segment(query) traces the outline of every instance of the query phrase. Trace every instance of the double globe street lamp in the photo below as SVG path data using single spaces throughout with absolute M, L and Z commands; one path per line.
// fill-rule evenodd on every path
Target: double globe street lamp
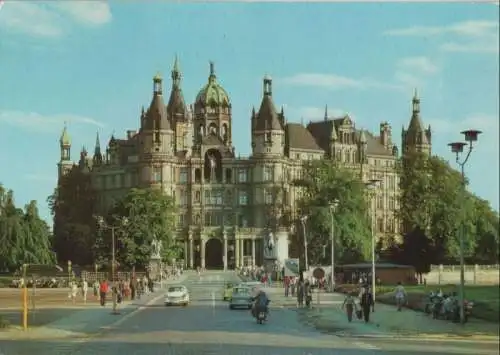
M 339 204 L 339 201 L 336 199 L 329 204 L 329 208 L 331 220 L 331 231 L 330 229 L 331 235 L 331 285 L 332 293 L 335 289 L 335 249 L 334 228 L 334 216 L 336 211 Z
M 375 301 L 376 293 L 376 247 L 375 224 L 375 216 L 376 210 L 374 200 L 376 190 L 382 180 L 378 179 L 371 179 L 365 183 L 365 187 L 369 190 L 371 216 L 371 259 L 372 293 L 373 300 Z
M 115 230 L 126 227 L 128 224 L 128 219 L 125 217 L 116 218 L 115 220 L 116 224 L 108 224 L 105 219 L 101 216 L 95 216 L 99 228 L 105 230 L 111 230 L 111 271 L 112 275 L 111 278 L 112 286 L 112 290 L 113 314 L 118 314 L 117 309 L 117 293 L 118 289 L 116 283 L 115 277 L 116 269 L 116 253 Z
M 470 130 L 462 131 L 461 134 L 464 135 L 465 142 L 453 142 L 448 144 L 455 156 L 455 161 L 460 166 L 461 178 L 463 186 L 464 202 L 465 200 L 465 191 L 466 187 L 465 170 L 465 166 L 473 150 L 474 144 L 478 139 L 478 136 L 483 132 L 471 129 Z M 460 300 L 460 320 L 461 324 L 465 324 L 465 307 L 464 303 L 465 297 L 465 281 L 464 242 L 466 230 L 465 229 L 465 220 L 466 216 L 464 215 L 462 224 L 462 228 L 460 228 L 459 239 L 460 277 L 459 302 Z M 466 149 L 465 158 L 461 160 L 461 156 Z

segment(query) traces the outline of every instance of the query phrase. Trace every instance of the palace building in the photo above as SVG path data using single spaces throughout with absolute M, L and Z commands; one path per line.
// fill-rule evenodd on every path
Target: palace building
M 94 186 L 98 193 L 100 207 L 104 210 L 133 187 L 155 187 L 174 197 L 178 208 L 177 225 L 177 238 L 184 246 L 184 260 L 187 267 L 220 267 L 229 268 L 245 265 L 262 265 L 264 257 L 264 239 L 273 232 L 278 262 L 301 252 L 289 245 L 298 217 L 295 204 L 299 188 L 292 185 L 292 181 L 300 177 L 303 161 L 324 158 L 335 160 L 359 172 L 361 178 L 367 180 L 375 178 L 382 180 L 374 194 L 372 210 L 377 239 L 398 236 L 399 223 L 394 212 L 398 209 L 399 180 L 396 167 L 398 148 L 393 144 L 391 126 L 386 122 L 380 123 L 380 132 L 374 133 L 358 128 L 350 117 L 329 117 L 327 108 L 323 117 L 306 125 L 289 122 L 283 109 L 277 110 L 273 98 L 272 79 L 266 76 L 263 80 L 262 97 L 259 108 L 249 110 L 249 125 L 251 137 L 251 155 L 245 158 L 238 157 L 233 146 L 231 99 L 216 75 L 214 64 L 210 63 L 208 78 L 198 93 L 193 105 L 187 105 L 181 87 L 181 74 L 177 58 L 171 72 L 171 86 L 169 95 L 164 88 L 162 78 L 158 75 L 153 78 L 153 91 L 150 105 L 140 113 L 140 126 L 138 130 L 127 131 L 124 138 L 112 137 L 103 151 L 97 136 L 93 155 L 82 149 L 78 165 L 82 170 L 91 175 Z M 401 131 L 404 152 L 412 147 L 430 152 L 431 146 L 430 128 L 424 129 L 420 116 L 420 99 L 416 95 L 413 99 L 413 110 L 408 129 Z M 75 165 L 71 159 L 71 140 L 66 126 L 60 140 L 61 157 L 58 166 L 60 177 Z

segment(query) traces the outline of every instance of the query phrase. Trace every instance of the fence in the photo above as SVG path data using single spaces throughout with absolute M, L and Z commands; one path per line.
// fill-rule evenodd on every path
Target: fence
M 500 276 L 500 265 L 465 265 L 465 283 L 473 285 L 490 285 L 499 284 Z M 424 276 L 427 283 L 430 284 L 456 284 L 460 282 L 460 265 L 431 265 L 431 269 L 429 273 Z
M 111 277 L 111 273 L 109 272 L 95 272 L 83 271 L 81 275 L 81 276 L 89 282 L 102 281 L 100 280 L 110 279 Z M 118 280 L 130 280 L 131 276 L 132 276 L 132 272 L 124 272 L 120 271 L 115 273 L 115 279 Z M 147 274 L 144 272 L 135 272 L 135 277 L 137 278 L 141 278 L 145 276 Z

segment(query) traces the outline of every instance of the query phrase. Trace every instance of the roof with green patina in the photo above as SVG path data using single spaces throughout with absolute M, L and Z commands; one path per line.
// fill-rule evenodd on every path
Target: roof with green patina
M 210 74 L 208 78 L 208 83 L 204 85 L 197 95 L 195 102 L 195 106 L 230 106 L 230 101 L 229 96 L 227 92 L 218 82 L 215 73 L 214 64 L 212 61 L 210 64 Z

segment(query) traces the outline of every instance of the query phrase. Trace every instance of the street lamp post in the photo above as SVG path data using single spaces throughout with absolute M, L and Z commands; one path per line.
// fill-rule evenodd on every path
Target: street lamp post
M 338 200 L 334 200 L 329 206 L 331 221 L 331 286 L 332 292 L 334 291 L 335 287 L 335 249 L 334 228 L 334 213 L 335 213 L 338 206 L 339 201 Z
M 455 153 L 456 157 L 456 163 L 460 166 L 464 197 L 465 201 L 465 190 L 466 186 L 465 173 L 465 166 L 472 152 L 474 142 L 476 142 L 481 131 L 471 129 L 471 130 L 462 131 L 461 134 L 463 134 L 466 142 L 454 142 L 447 144 L 450 146 L 452 153 Z M 465 268 L 464 253 L 465 225 L 465 220 L 466 216 L 464 216 L 459 236 L 460 280 L 459 298 L 460 302 L 460 320 L 461 324 L 465 324 L 465 311 L 464 307 L 465 293 Z M 467 146 L 467 151 L 464 159 L 460 161 L 460 156 Z
M 112 275 L 111 279 L 112 285 L 112 290 L 113 314 L 118 314 L 117 309 L 117 288 L 115 283 L 115 279 L 116 259 L 115 232 L 116 228 L 119 228 L 127 225 L 128 221 L 126 217 L 120 219 L 119 221 L 120 223 L 116 225 L 108 225 L 102 216 L 97 216 L 97 222 L 100 228 L 107 229 L 111 231 L 111 240 L 112 238 L 111 245 L 112 249 L 111 250 L 111 260 L 112 258 L 111 265 L 111 271 Z
M 376 292 L 376 248 L 375 225 L 375 208 L 371 207 L 371 255 L 372 261 L 371 259 L 372 287 L 372 293 L 373 299 L 375 302 Z M 372 206 L 373 204 L 374 190 L 377 188 L 381 180 L 377 179 L 371 179 L 364 185 L 369 189 L 370 193 L 370 202 Z
M 72 268 L 72 264 L 71 260 L 68 260 L 67 264 L 68 268 L 68 286 L 70 289 L 71 291 L 71 280 Z
M 305 215 L 300 218 L 302 224 L 303 230 L 304 245 L 305 263 L 305 270 L 307 273 L 308 269 L 308 245 L 306 233 L 306 222 L 309 216 Z

